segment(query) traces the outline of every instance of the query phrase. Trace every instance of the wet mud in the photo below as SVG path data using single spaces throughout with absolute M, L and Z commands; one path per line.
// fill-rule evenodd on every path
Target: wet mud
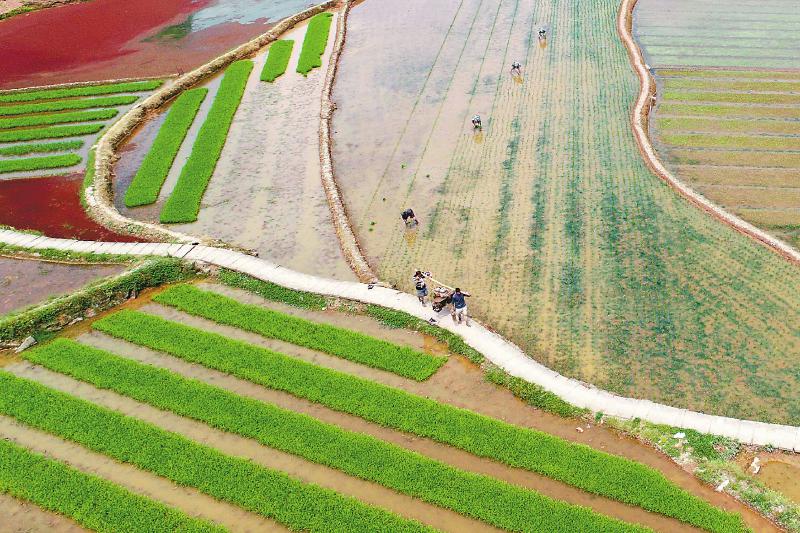
M 742 469 L 769 488 L 781 493 L 800 506 L 800 454 L 779 451 L 769 452 L 760 451 L 756 453 L 746 451 L 737 456 L 736 461 Z M 758 464 L 759 468 L 757 474 L 753 475 L 751 468 L 755 458 L 759 460 Z
M 19 259 L 0 257 L 0 315 L 12 312 L 76 290 L 98 279 L 118 274 L 127 268 L 122 265 L 72 265 L 29 259 Z
M 58 514 L 43 509 L 31 503 L 17 499 L 7 494 L 0 494 L 0 533 L 50 533 L 54 531 L 61 533 L 79 533 L 88 531 L 69 519 Z

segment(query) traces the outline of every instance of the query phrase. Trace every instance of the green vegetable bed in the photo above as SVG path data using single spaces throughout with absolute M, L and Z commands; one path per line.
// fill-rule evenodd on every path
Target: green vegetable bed
M 297 72 L 306 75 L 313 69 L 321 66 L 322 63 L 321 59 L 326 47 L 333 15 L 334 14 L 325 12 L 315 15 L 309 22 L 297 66 Z
M 538 431 L 522 428 L 353 376 L 314 365 L 268 350 L 135 311 L 123 310 L 94 323 L 95 328 L 114 336 L 197 363 L 358 416 L 375 423 L 436 440 L 513 466 L 527 469 L 591 492 L 660 513 L 715 532 L 742 531 L 743 525 L 740 517 L 716 508 L 674 485 L 654 469 L 627 459 L 594 450 L 584 445 L 574 444 Z
M 384 370 L 419 381 L 425 381 L 447 361 L 445 357 L 433 356 L 408 347 L 401 346 L 349 330 L 293 316 L 254 305 L 243 304 L 233 299 L 213 292 L 201 290 L 194 286 L 185 284 L 172 287 L 154 298 L 157 302 L 175 307 L 185 312 L 262 335 L 323 352 L 372 367 Z
M 0 148 L 0 155 L 8 156 L 19 155 L 24 155 L 32 153 L 41 153 L 63 151 L 76 150 L 82 147 L 85 142 L 78 140 L 76 141 L 67 141 L 16 145 Z
M 80 163 L 82 158 L 75 154 L 66 154 L 50 156 L 18 159 L 0 160 L 0 173 L 5 173 L 23 171 L 27 171 L 42 170 L 74 166 Z
M 195 88 L 182 93 L 172 105 L 166 118 L 154 142 L 134 177 L 125 195 L 125 206 L 132 207 L 150 204 L 155 202 L 182 143 L 208 91 L 206 88 Z
M 426 531 L 424 526 L 315 485 L 300 482 L 280 472 L 262 467 L 245 459 L 225 455 L 213 449 L 141 421 L 0 371 L 0 413 L 14 418 L 23 423 L 78 443 L 92 450 L 167 478 L 180 485 L 193 487 L 214 497 L 275 520 L 294 530 L 321 531 Z
M 40 115 L 36 115 L 7 118 L 0 118 L 0 129 L 47 125 L 67 123 L 95 121 L 100 120 L 107 120 L 115 117 L 119 112 L 115 109 L 101 109 L 99 110 L 83 111 Z
M 0 492 L 31 502 L 43 508 L 66 516 L 88 529 L 101 532 L 138 532 L 145 533 L 174 531 L 191 532 L 222 532 L 226 529 L 204 521 L 192 518 L 177 510 L 145 497 L 133 493 L 119 486 L 95 476 L 87 474 L 61 463 L 31 452 L 8 441 L 0 439 Z
M 284 74 L 289 62 L 294 42 L 293 40 L 276 40 L 270 47 L 266 61 L 260 76 L 261 81 L 272 82 L 279 77 Z
M 83 125 L 58 126 L 39 128 L 4 131 L 0 132 L 0 142 L 9 142 L 68 137 L 88 135 L 99 132 L 104 126 L 104 124 L 87 124 Z
M 248 78 L 253 66 L 252 61 L 242 60 L 233 63 L 226 71 L 208 115 L 200 130 L 193 146 L 191 154 L 183 168 L 175 188 L 165 205 L 160 215 L 160 222 L 167 223 L 193 222 L 197 219 L 201 201 L 222 151 L 236 110 L 244 93 Z
M 57 339 L 49 344 L 23 354 L 30 361 L 95 385 L 208 424 L 214 427 L 254 439 L 263 444 L 345 472 L 511 531 L 646 531 L 641 528 L 602 516 L 588 509 L 564 503 L 490 477 L 466 472 L 364 434 L 344 430 L 311 417 L 237 395 L 166 370 L 128 360 L 68 339 Z
M 163 82 L 160 80 L 147 80 L 141 81 L 65 88 L 47 89 L 0 93 L 0 103 L 24 102 L 28 102 L 40 100 L 48 100 L 84 96 L 90 96 L 119 93 L 150 91 L 160 86 Z
M 14 105 L 0 106 L 0 116 L 9 116 L 48 112 L 54 112 L 68 110 L 87 109 L 103 107 L 112 107 L 131 104 L 137 100 L 139 96 L 131 95 L 121 95 L 117 96 L 94 98 L 65 100 L 26 104 Z

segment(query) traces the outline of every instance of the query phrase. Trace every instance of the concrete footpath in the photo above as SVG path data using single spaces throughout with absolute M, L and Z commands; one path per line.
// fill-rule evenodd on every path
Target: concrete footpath
M 449 318 L 436 323 L 440 326 L 461 336 L 467 344 L 481 353 L 489 360 L 510 374 L 540 386 L 572 404 L 611 416 L 627 419 L 633 418 L 730 437 L 747 444 L 770 445 L 778 448 L 800 452 L 800 428 L 717 416 L 671 407 L 646 400 L 621 397 L 560 375 L 528 357 L 521 349 L 473 320 L 470 327 L 454 325 Z M 289 288 L 379 305 L 408 313 L 421 319 L 440 318 L 428 307 L 421 307 L 415 296 L 392 289 L 355 282 L 331 280 L 294 271 L 265 260 L 231 250 L 200 245 L 159 243 L 116 243 L 49 238 L 10 230 L 0 230 L 0 242 L 30 249 L 52 249 L 76 252 L 172 257 L 215 265 L 233 270 Z

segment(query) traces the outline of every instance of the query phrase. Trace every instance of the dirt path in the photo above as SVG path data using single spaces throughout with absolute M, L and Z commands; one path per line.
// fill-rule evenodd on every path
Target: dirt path
M 81 527 L 66 517 L 47 511 L 33 504 L 17 499 L 6 494 L 0 494 L 0 516 L 4 517 L 0 523 L 0 533 L 48 533 L 54 531 L 61 533 L 76 533 L 90 531 Z
M 250 532 L 267 531 L 285 531 L 281 526 L 268 520 L 246 512 L 241 509 L 189 488 L 178 486 L 167 480 L 127 464 L 120 463 L 104 455 L 93 452 L 79 445 L 21 424 L 10 418 L 0 416 L 0 435 L 33 451 L 63 462 L 82 471 L 101 477 L 135 492 L 165 503 L 182 510 L 188 514 L 216 522 L 233 530 Z M 41 380 L 42 376 L 40 372 L 31 371 L 29 365 L 22 363 L 5 369 L 18 375 Z

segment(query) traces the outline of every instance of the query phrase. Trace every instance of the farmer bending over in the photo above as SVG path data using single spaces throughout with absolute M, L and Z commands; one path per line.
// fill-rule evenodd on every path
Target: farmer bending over
M 401 217 L 407 227 L 411 227 L 415 226 L 418 222 L 412 209 L 408 208 L 401 213 Z
M 461 323 L 462 319 L 464 320 L 466 326 L 469 326 L 469 322 L 467 312 L 467 304 L 465 298 L 470 296 L 470 293 L 462 292 L 460 288 L 456 288 L 451 298 L 453 309 L 452 316 L 454 323 Z
M 475 114 L 471 121 L 474 129 L 482 129 L 481 119 L 480 115 Z
M 513 61 L 511 68 L 511 72 L 512 76 L 517 75 L 515 76 L 520 76 L 521 74 L 521 65 L 520 63 L 515 61 L 514 63 Z

